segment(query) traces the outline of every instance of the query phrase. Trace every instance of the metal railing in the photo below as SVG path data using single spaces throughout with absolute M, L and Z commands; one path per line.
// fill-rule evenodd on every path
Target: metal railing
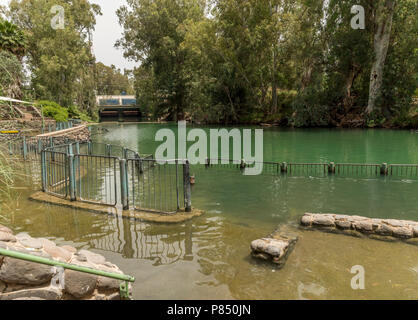
M 177 211 L 181 208 L 190 208 L 191 205 L 186 202 L 185 199 L 190 199 L 190 190 L 188 190 L 190 183 L 189 165 L 187 161 L 178 160 L 164 161 L 156 161 L 152 159 L 128 159 L 126 163 L 126 172 L 129 183 L 128 198 L 129 205 L 136 209 L 144 211 L 156 211 L 169 213 L 173 213 Z
M 76 201 L 113 206 L 121 204 L 124 210 L 131 208 L 136 210 L 171 214 L 180 210 L 191 211 L 191 195 L 189 165 L 188 160 L 157 161 L 151 156 L 142 157 L 137 153 L 129 149 L 113 145 L 88 142 L 80 144 L 76 142 L 65 145 L 56 145 L 52 144 L 41 151 L 41 166 L 42 190 L 49 194 Z M 120 157 L 114 155 L 120 153 Z
M 84 273 L 92 274 L 122 281 L 124 282 L 120 284 L 120 294 L 122 299 L 130 299 L 129 288 L 129 282 L 134 282 L 135 278 L 131 276 L 122 274 L 113 273 L 82 266 L 67 263 L 53 260 L 46 258 L 38 256 L 31 255 L 24 253 L 0 248 L 0 256 L 3 256 L 36 263 L 58 267 Z
M 276 162 L 270 162 L 266 161 L 262 163 L 262 174 L 285 174 L 291 176 L 317 176 L 324 177 L 330 175 L 345 177 L 353 176 L 362 177 L 375 177 L 380 176 L 403 177 L 409 177 L 414 178 L 418 177 L 418 164 L 386 164 L 388 163 L 376 164 L 346 163 L 336 163 L 332 162 L 326 163 L 298 163 Z M 242 169 L 254 166 L 254 163 L 251 164 L 243 159 L 239 161 L 223 159 L 207 159 L 204 167 L 208 168 L 214 165 L 220 168 L 233 168 Z

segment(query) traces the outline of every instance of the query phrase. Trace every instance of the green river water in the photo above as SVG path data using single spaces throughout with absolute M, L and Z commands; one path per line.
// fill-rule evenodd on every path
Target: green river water
M 17 186 L 10 199 L 4 199 L 2 209 L 7 219 L 1 222 L 17 232 L 26 232 L 35 237 L 47 237 L 61 244 L 68 244 L 100 253 L 136 279 L 133 291 L 134 299 L 418 299 L 418 247 L 398 242 L 393 243 L 311 231 L 304 231 L 297 228 L 300 217 L 306 212 L 352 214 L 373 217 L 418 220 L 418 178 L 309 177 L 298 177 L 274 175 L 244 176 L 236 169 L 223 169 L 214 167 L 210 169 L 191 168 L 197 179 L 192 191 L 193 207 L 205 210 L 205 214 L 188 222 L 174 225 L 154 224 L 31 202 L 27 198 L 39 185 L 39 177 L 26 165 L 24 172 L 26 176 Z M 407 131 L 375 130 L 335 130 L 321 129 L 288 130 L 269 128 L 264 130 L 264 160 L 293 162 L 418 163 L 418 133 Z M 159 143 L 153 140 L 158 129 L 169 127 L 175 130 L 176 125 L 150 124 L 109 124 L 93 128 L 93 140 L 133 148 L 144 154 L 154 153 Z M 249 242 L 272 233 L 278 227 L 290 230 L 299 234 L 299 240 L 283 269 L 279 270 L 271 265 L 254 261 L 249 255 Z M 366 272 L 366 290 L 353 290 L 350 285 L 353 275 L 350 271 L 354 265 L 362 265 Z

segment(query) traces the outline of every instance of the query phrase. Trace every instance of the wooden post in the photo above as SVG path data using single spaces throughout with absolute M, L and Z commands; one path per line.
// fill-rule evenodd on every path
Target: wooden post
M 330 164 L 328 166 L 328 172 L 331 174 L 335 174 L 336 170 L 336 167 L 334 162 L 330 162 Z

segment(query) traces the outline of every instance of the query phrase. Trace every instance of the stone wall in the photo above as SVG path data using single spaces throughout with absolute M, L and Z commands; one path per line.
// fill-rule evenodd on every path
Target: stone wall
M 310 228 L 319 228 L 323 230 L 336 231 L 352 235 L 357 235 L 362 234 L 367 235 L 373 238 L 399 239 L 418 244 L 418 222 L 406 220 L 384 219 L 369 218 L 365 217 L 333 214 L 320 214 L 306 213 L 301 220 L 301 225 Z
M 58 268 L 8 257 L 0 256 L 0 300 L 120 300 L 120 294 L 119 289 L 120 281 L 104 277 Z M 70 246 L 58 246 L 53 242 L 44 238 L 33 238 L 24 233 L 13 235 L 12 231 L 6 227 L 0 225 L 0 248 L 16 251 L 77 265 L 119 274 L 124 274 L 117 266 L 105 260 L 104 256 L 85 250 L 77 250 Z
M 63 130 L 42 134 L 37 136 L 37 138 L 44 139 L 48 139 L 51 137 L 55 138 L 54 139 L 54 143 L 55 145 L 64 144 L 66 139 L 73 140 L 81 142 L 86 142 L 90 141 L 91 134 L 87 126 L 85 125 L 81 125 L 79 126 Z
M 29 136 L 40 134 L 42 130 L 42 121 L 35 119 L 29 121 L 22 119 L 17 119 L 13 120 L 0 120 L 0 131 L 6 131 L 17 130 L 23 133 L 24 135 Z M 7 141 L 16 139 L 18 135 L 8 134 L 0 134 L 0 141 Z M 51 119 L 45 119 L 44 122 L 47 131 L 50 125 L 52 129 L 55 129 L 56 121 Z

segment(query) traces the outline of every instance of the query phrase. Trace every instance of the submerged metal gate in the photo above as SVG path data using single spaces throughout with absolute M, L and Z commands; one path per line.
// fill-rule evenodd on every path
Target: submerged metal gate
M 136 209 L 144 211 L 154 211 L 171 213 L 175 212 L 184 207 L 188 212 L 191 207 L 190 200 L 191 196 L 189 166 L 189 162 L 180 160 L 164 161 L 156 161 L 152 159 L 128 159 L 126 171 L 129 189 L 128 190 L 128 199 L 129 205 Z
M 137 153 L 125 148 L 119 148 L 108 145 L 96 145 L 89 142 L 85 144 L 76 143 L 72 144 L 47 147 L 41 151 L 41 164 L 42 190 L 49 194 L 76 201 L 113 206 L 120 204 L 126 210 L 130 208 L 137 210 L 164 213 L 174 213 L 180 210 L 191 211 L 191 194 L 189 164 L 187 160 L 158 161 L 149 156 L 141 158 Z M 121 158 L 112 155 L 112 150 L 127 157 Z M 103 150 L 104 155 L 93 155 L 93 150 L 99 153 L 99 149 Z M 79 152 L 84 150 L 86 154 Z

